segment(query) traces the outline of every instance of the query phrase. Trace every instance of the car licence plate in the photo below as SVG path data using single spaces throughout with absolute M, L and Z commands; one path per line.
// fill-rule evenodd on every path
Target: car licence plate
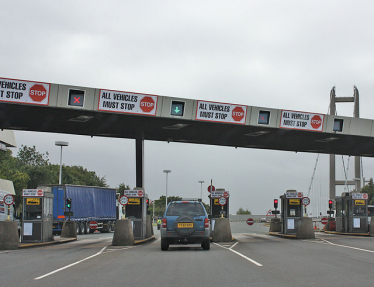
M 193 223 L 178 223 L 178 228 L 193 228 Z

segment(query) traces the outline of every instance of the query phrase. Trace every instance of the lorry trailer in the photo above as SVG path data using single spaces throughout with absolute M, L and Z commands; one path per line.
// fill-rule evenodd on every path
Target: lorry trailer
M 44 185 L 37 188 L 52 192 L 54 196 L 53 203 L 53 234 L 61 234 L 63 222 L 69 219 L 76 222 L 77 234 L 85 234 L 92 233 L 98 230 L 103 233 L 110 232 L 114 230 L 117 215 L 116 198 L 116 189 L 112 188 L 74 185 L 69 185 Z M 71 207 L 67 208 L 67 199 L 71 199 Z M 71 212 L 69 216 L 68 212 Z

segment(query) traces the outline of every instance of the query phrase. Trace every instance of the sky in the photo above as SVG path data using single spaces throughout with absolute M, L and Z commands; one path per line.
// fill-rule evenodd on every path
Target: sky
M 360 117 L 373 119 L 374 65 L 374 1 L 310 1 L 240 0 L 222 1 L 140 1 L 64 1 L 10 1 L 0 0 L 0 25 L 1 29 L 0 60 L 0 77 L 176 97 L 327 114 L 331 89 L 335 85 L 337 97 L 353 96 L 353 85 L 357 86 L 360 94 Z M 145 191 L 152 200 L 166 194 L 166 182 L 165 169 L 171 169 L 168 179 L 168 195 L 198 198 L 201 193 L 200 181 L 205 181 L 202 186 L 203 202 L 208 202 L 207 188 L 211 180 L 216 188 L 224 188 L 230 192 L 230 213 L 234 214 L 241 207 L 255 214 L 264 214 L 273 206 L 273 200 L 289 189 L 296 189 L 311 197 L 311 211 L 326 213 L 328 196 L 328 157 L 322 154 L 316 163 L 316 154 L 147 141 L 145 145 Z M 63 164 L 68 165 L 79 165 L 94 171 L 101 177 L 105 176 L 108 186 L 117 187 L 121 182 L 135 188 L 135 142 L 131 139 L 122 139 L 78 136 L 74 135 L 15 131 L 17 145 L 35 146 L 40 153 L 48 152 L 51 164 L 59 164 L 60 148 L 54 145 L 55 141 L 69 141 L 69 146 L 63 149 Z M 350 180 L 353 176 L 353 159 L 339 156 L 337 160 L 337 179 L 344 179 L 343 159 Z M 367 179 L 373 176 L 374 162 L 372 158 L 363 158 L 363 175 Z M 337 104 L 337 114 L 345 116 L 353 116 L 353 103 Z M 311 180 L 315 166 L 316 170 L 311 189 Z M 19 148 L 14 148 L 15 156 Z

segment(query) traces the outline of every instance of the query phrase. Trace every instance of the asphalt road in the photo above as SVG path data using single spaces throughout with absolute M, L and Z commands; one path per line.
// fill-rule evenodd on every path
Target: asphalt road
M 331 235 L 318 233 L 315 240 L 299 240 L 276 237 L 268 235 L 268 228 L 259 223 L 249 227 L 245 222 L 233 222 L 231 228 L 236 241 L 228 243 L 212 243 L 210 251 L 205 251 L 198 245 L 172 245 L 166 253 L 160 250 L 159 232 L 155 229 L 156 240 L 148 243 L 129 247 L 111 247 L 112 234 L 95 234 L 78 236 L 78 241 L 64 244 L 10 251 L 0 251 L 0 286 L 162 286 L 354 286 L 358 285 L 372 286 L 374 281 L 372 270 L 374 263 L 374 238 L 366 237 Z

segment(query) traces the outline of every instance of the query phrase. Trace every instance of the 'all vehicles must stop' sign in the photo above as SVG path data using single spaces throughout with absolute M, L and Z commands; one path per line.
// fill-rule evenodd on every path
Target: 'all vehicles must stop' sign
M 140 94 L 138 93 L 109 90 L 100 90 L 100 94 L 98 106 L 98 110 L 102 111 L 122 113 L 147 115 L 156 116 L 158 97 L 157 95 Z
M 49 105 L 49 100 L 50 88 L 51 84 L 47 83 L 35 82 L 19 80 L 3 78 L 0 78 L 0 101 L 8 102 L 25 104 L 42 105 Z
M 241 105 L 229 104 L 223 103 L 202 101 L 198 101 L 197 104 L 196 116 L 196 120 L 216 122 L 230 123 L 239 124 L 245 124 L 247 110 L 247 106 Z

